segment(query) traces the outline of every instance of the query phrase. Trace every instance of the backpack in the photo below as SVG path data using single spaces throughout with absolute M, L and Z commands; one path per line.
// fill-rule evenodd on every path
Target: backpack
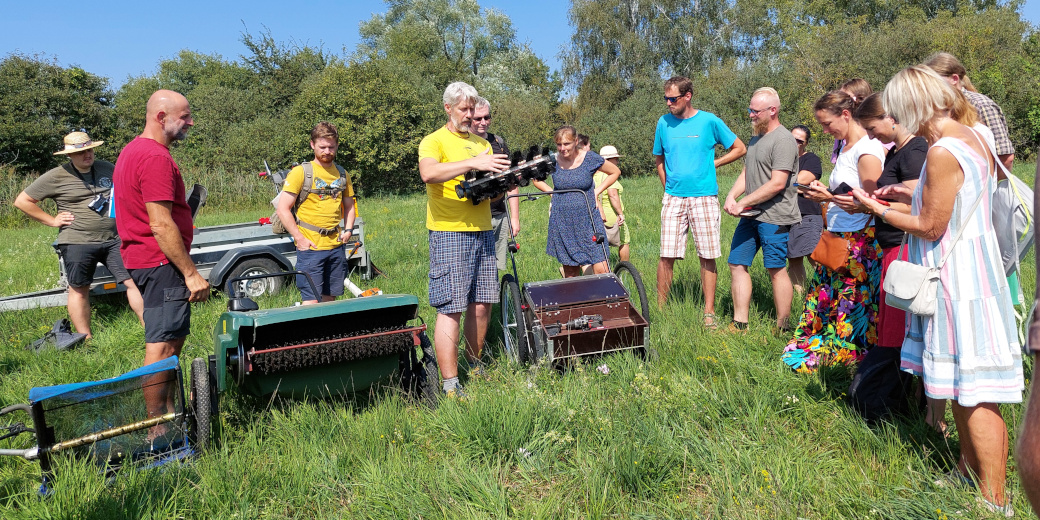
M 340 176 L 341 183 L 339 188 L 327 188 L 313 189 L 313 167 L 310 160 L 302 164 L 304 176 L 300 191 L 291 210 L 293 216 L 298 227 L 317 232 L 323 235 L 327 235 L 337 231 L 338 227 L 331 230 L 317 227 L 301 221 L 297 215 L 298 209 L 311 193 L 323 195 L 337 196 L 345 190 L 346 182 L 346 174 L 345 169 L 337 164 L 336 166 Z M 288 232 L 275 211 L 270 218 L 273 234 L 287 234 Z

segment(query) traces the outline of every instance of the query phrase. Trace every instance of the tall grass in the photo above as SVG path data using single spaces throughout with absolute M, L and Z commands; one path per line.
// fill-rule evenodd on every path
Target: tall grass
M 41 501 L 35 494 L 38 466 L 14 458 L 0 458 L 0 518 L 572 518 L 886 518 L 985 518 L 970 491 L 936 487 L 931 483 L 957 460 L 957 431 L 947 441 L 925 427 L 919 414 L 869 428 L 844 402 L 850 370 L 832 367 L 815 375 L 795 375 L 778 360 L 786 339 L 772 334 L 772 297 L 760 258 L 751 269 L 755 286 L 750 333 L 743 337 L 707 332 L 701 325 L 701 299 L 692 249 L 689 259 L 677 263 L 672 301 L 663 309 L 651 303 L 651 344 L 660 356 L 646 361 L 623 353 L 561 371 L 508 365 L 499 355 L 500 328 L 493 324 L 487 344 L 495 360 L 486 376 L 465 381 L 470 400 L 441 402 L 435 410 L 415 405 L 392 390 L 352 397 L 294 401 L 250 398 L 233 389 L 221 396 L 220 434 L 211 451 L 192 462 L 143 471 L 123 471 L 110 483 L 85 461 L 61 461 L 54 495 Z M 118 297 L 95 304 L 95 340 L 76 351 L 33 354 L 21 349 L 65 312 L 55 308 L 0 315 L 0 406 L 25 401 L 30 387 L 111 377 L 140 365 L 144 332 Z M 361 285 L 377 285 L 387 293 L 416 294 L 425 302 L 428 257 L 423 196 L 372 198 L 361 202 L 372 260 L 388 275 Z M 625 179 L 625 203 L 633 240 L 632 256 L 654 298 L 661 187 L 654 177 Z M 544 254 L 547 201 L 523 202 L 518 269 L 522 283 L 557 278 L 557 263 Z M 39 269 L 20 271 L 16 261 L 0 262 L 0 277 L 19 279 L 20 287 L 45 286 L 51 265 L 46 253 L 50 230 L 37 226 L 3 233 L 8 256 L 38 257 Z M 212 330 L 226 302 L 219 297 L 193 307 L 191 331 L 182 358 L 212 354 Z M 231 213 L 203 209 L 200 224 L 252 220 L 270 211 L 261 204 Z M 719 316 L 732 313 L 728 271 L 720 268 Z M 1009 487 L 1016 510 L 1029 511 L 1011 462 Z M 1014 443 L 1022 406 L 1002 406 Z M 262 306 L 289 305 L 300 296 L 293 290 L 260 302 Z M 1025 263 L 1025 290 L 1035 287 L 1032 256 Z M 723 217 L 723 237 L 731 236 L 737 220 Z M 433 325 L 435 312 L 423 303 L 419 315 Z M 725 169 L 724 190 L 732 183 L 737 170 Z M 1015 172 L 1030 179 L 1028 164 Z M 607 375 L 594 368 L 602 363 L 610 367 Z

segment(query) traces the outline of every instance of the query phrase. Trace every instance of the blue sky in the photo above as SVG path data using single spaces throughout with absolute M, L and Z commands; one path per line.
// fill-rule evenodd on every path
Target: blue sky
M 54 58 L 62 66 L 77 65 L 90 72 L 109 78 L 113 88 L 119 88 L 128 77 L 154 74 L 160 59 L 174 57 L 183 48 L 207 54 L 218 54 L 229 60 L 237 59 L 245 50 L 239 39 L 244 30 L 257 35 L 266 26 L 277 41 L 319 46 L 334 54 L 351 53 L 358 42 L 358 24 L 386 10 L 382 1 L 313 1 L 237 0 L 185 0 L 167 4 L 173 7 L 160 11 L 143 2 L 122 0 L 95 3 L 54 0 L 40 4 L 30 1 L 5 1 L 0 22 L 0 56 L 15 52 Z M 519 40 L 530 44 L 533 50 L 555 70 L 559 69 L 558 53 L 568 43 L 571 32 L 567 18 L 568 2 L 564 0 L 481 0 L 480 5 L 500 10 L 511 18 Z M 1026 0 L 1022 12 L 1025 19 L 1040 25 L 1040 0 Z

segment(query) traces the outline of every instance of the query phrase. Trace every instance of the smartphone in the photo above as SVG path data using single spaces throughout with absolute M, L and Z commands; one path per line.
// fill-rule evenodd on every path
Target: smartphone
M 810 186 L 806 184 L 794 183 L 792 185 L 798 189 L 810 189 Z
M 853 188 L 843 181 L 839 186 L 834 189 L 827 190 L 833 195 L 845 195 L 851 192 Z

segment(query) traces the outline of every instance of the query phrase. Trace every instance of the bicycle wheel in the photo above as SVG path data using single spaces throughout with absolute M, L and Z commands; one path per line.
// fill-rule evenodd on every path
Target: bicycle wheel
M 503 349 L 510 362 L 522 364 L 529 362 L 529 350 L 526 320 L 522 310 L 519 287 L 512 275 L 506 274 L 503 278 L 501 284 L 501 315 L 503 335 Z
M 649 323 L 649 304 L 647 299 L 645 287 L 640 274 L 636 268 L 629 262 L 625 261 L 621 261 L 615 266 L 614 273 L 618 278 L 629 294 L 629 299 L 633 306 L 638 309 L 644 319 Z

